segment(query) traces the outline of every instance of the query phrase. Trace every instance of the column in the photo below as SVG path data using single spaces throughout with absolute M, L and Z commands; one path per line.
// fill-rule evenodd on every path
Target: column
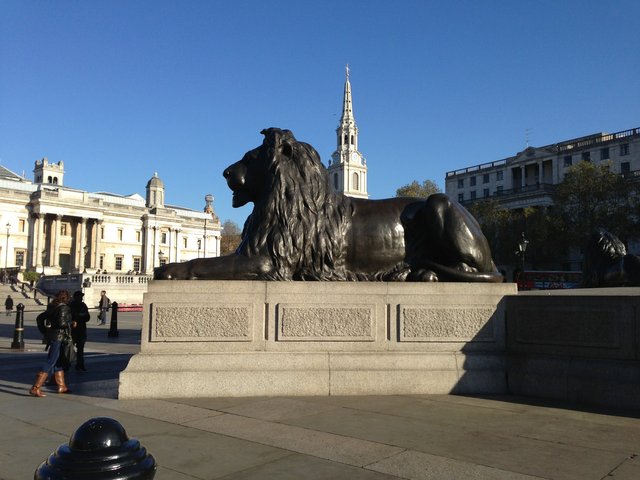
M 34 253 L 36 257 L 36 268 L 39 269 L 44 267 L 43 252 L 46 248 L 46 242 L 44 236 L 44 224 L 46 220 L 46 214 L 37 214 L 37 231 L 36 250 Z
M 167 251 L 168 263 L 172 262 L 171 261 L 172 251 L 174 248 L 173 242 L 174 240 L 173 231 L 171 227 L 169 227 L 168 230 L 168 253 Z
M 179 262 L 180 246 L 180 240 L 179 236 L 181 231 L 178 227 L 176 230 L 175 228 L 175 249 L 174 260 L 175 262 Z
M 143 251 L 142 260 L 141 271 L 147 273 L 151 272 L 150 264 L 151 265 L 149 253 L 150 253 L 150 229 L 148 225 L 143 225 L 143 246 L 142 253 Z
M 85 271 L 86 267 L 85 263 L 86 261 L 86 257 L 84 249 L 87 244 L 87 234 L 86 236 L 87 219 L 83 217 L 80 220 L 79 226 L 80 228 L 79 236 L 76 238 L 79 238 L 79 242 L 77 242 L 77 247 L 79 250 L 79 257 L 78 268 L 79 272 Z
M 100 251 L 101 239 L 101 229 L 103 221 L 98 219 L 94 222 L 95 230 L 95 248 L 93 257 L 94 261 L 94 268 L 99 268 Z
M 53 240 L 53 256 L 50 264 L 55 267 L 59 267 L 59 259 L 60 237 L 60 223 L 62 215 L 57 214 L 54 218 L 53 226 L 52 230 Z

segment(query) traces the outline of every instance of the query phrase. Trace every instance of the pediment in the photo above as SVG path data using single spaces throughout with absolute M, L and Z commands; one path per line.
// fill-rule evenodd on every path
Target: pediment
M 546 158 L 551 155 L 555 155 L 556 151 L 550 148 L 546 147 L 532 147 L 530 146 L 525 149 L 517 154 L 514 158 L 515 162 L 525 161 L 529 161 L 533 159 L 545 157 Z

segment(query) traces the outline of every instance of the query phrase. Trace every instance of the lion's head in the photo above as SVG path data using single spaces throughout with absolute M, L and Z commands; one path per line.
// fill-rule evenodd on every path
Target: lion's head
M 269 127 L 261 132 L 265 136 L 262 145 L 246 153 L 241 160 L 229 166 L 223 173 L 233 194 L 233 207 L 240 207 L 250 202 L 254 202 L 254 210 L 245 223 L 241 243 L 236 253 L 249 256 L 268 255 L 274 260 L 274 270 L 267 278 L 280 280 L 303 279 L 344 279 L 344 219 L 349 203 L 344 195 L 332 193 L 329 188 L 327 173 L 315 149 L 310 145 L 296 140 L 291 131 Z

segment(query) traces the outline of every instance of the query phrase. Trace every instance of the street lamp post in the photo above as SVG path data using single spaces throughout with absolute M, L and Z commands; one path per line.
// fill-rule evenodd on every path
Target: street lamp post
M 526 252 L 529 242 L 526 238 L 524 232 L 522 232 L 521 237 L 518 243 L 518 249 L 515 254 L 520 257 L 521 263 L 521 275 L 525 274 L 524 273 L 525 267 L 525 258 Z
M 5 262 L 5 270 L 3 278 L 3 282 L 6 283 L 8 272 L 8 259 L 9 241 L 11 224 L 8 222 L 6 225 L 7 232 L 6 237 L 6 241 Z
M 89 247 L 90 246 L 86 245 L 83 247 L 83 251 L 84 255 L 82 265 L 83 263 L 83 273 L 86 273 L 86 260 L 89 249 Z
M 45 273 L 45 262 L 47 255 L 47 251 L 48 250 L 44 249 L 42 251 L 41 257 L 42 255 L 42 269 L 43 267 L 42 274 L 44 277 Z

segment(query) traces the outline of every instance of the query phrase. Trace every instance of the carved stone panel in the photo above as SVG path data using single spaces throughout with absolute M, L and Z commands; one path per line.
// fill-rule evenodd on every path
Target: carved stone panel
M 494 325 L 495 307 L 479 306 L 450 307 L 417 305 L 398 305 L 399 329 L 399 342 L 491 342 L 495 341 Z
M 224 305 L 186 305 L 174 306 L 156 305 L 153 309 L 153 316 L 152 341 L 161 341 L 165 342 L 176 341 L 244 341 L 248 342 L 252 340 L 251 336 L 253 321 L 253 304 L 226 304 Z
M 376 309 L 375 305 L 332 305 L 302 304 L 278 304 L 276 309 L 277 321 L 277 340 L 282 341 L 375 341 L 375 327 Z

